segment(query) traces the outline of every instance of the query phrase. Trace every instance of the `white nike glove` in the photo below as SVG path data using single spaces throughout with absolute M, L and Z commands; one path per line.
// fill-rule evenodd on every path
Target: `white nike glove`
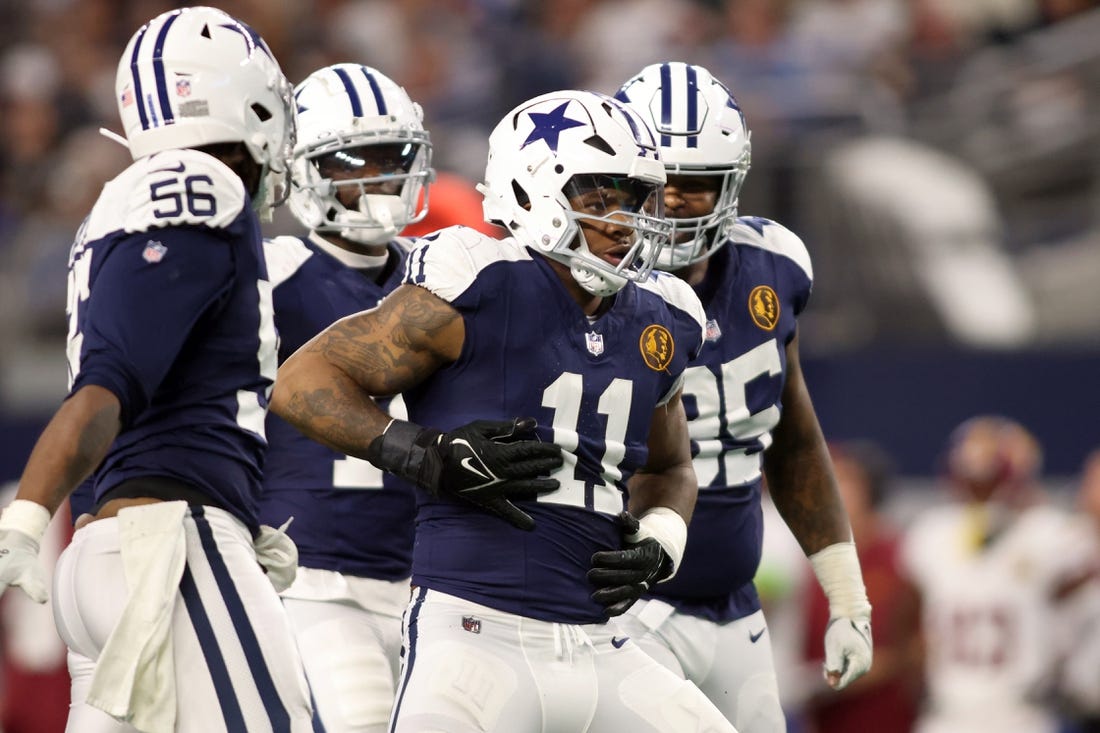
M 872 665 L 873 649 L 871 626 L 871 606 L 868 602 L 854 543 L 844 542 L 831 545 L 809 557 L 818 580 L 829 601 L 830 619 L 824 638 L 825 658 L 823 672 L 826 680 L 833 689 L 840 690 L 868 671 Z
M 298 560 L 298 551 L 296 545 L 285 531 L 293 520 L 293 516 L 277 529 L 261 524 L 259 534 L 252 543 L 259 562 L 276 591 L 280 593 L 290 587 L 295 580 Z
M 49 509 L 35 502 L 26 500 L 15 500 L 0 514 L 0 595 L 11 585 L 19 586 L 30 598 L 39 603 L 44 603 L 48 600 L 47 578 L 38 560 L 39 546 L 50 520 Z
M 869 671 L 872 663 L 873 650 L 870 621 L 869 616 L 864 618 L 835 617 L 830 619 L 824 637 L 825 658 L 824 669 L 826 680 L 835 690 L 841 690 L 854 680 Z

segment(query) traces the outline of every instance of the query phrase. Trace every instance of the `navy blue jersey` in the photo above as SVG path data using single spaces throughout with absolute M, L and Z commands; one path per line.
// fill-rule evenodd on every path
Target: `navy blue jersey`
M 382 471 L 366 461 L 344 455 L 310 439 L 271 412 L 267 418 L 268 455 L 259 515 L 264 524 L 278 526 L 291 516 L 295 518 L 287 531 L 299 548 L 299 565 L 385 580 L 405 579 L 410 576 L 415 506 L 412 488 L 387 475 L 384 485 Z M 333 257 L 314 239 L 279 237 L 264 243 L 274 288 L 275 322 L 280 336 L 279 359 L 281 363 L 320 331 L 342 317 L 373 307 L 400 282 L 407 248 L 405 242 L 394 242 L 389 245 L 390 260 L 381 274 L 381 285 Z
M 592 623 L 607 619 L 603 607 L 593 602 L 586 575 L 593 552 L 622 546 L 616 516 L 624 507 L 626 480 L 646 461 L 648 428 L 654 410 L 678 391 L 686 365 L 702 344 L 703 312 L 697 298 L 683 281 L 660 272 L 642 285 L 629 284 L 616 295 L 612 307 L 594 322 L 589 320 L 545 260 L 510 239 L 499 241 L 465 228 L 450 228 L 424 239 L 409 257 L 405 282 L 422 286 L 452 304 L 464 317 L 465 341 L 460 357 L 404 396 L 411 421 L 448 431 L 475 419 L 537 418 L 539 438 L 562 446 L 565 463 L 553 476 L 561 482 L 558 491 L 519 504 L 536 519 L 533 533 L 513 528 L 499 518 L 457 500 L 433 499 L 420 491 L 412 582 L 508 612 L 553 622 Z
M 766 219 L 742 216 L 734 226 L 725 245 L 710 258 L 706 276 L 695 288 L 706 312 L 706 339 L 699 358 L 686 370 L 683 396 L 700 492 L 689 529 L 687 548 L 676 577 L 654 587 L 653 594 L 677 605 L 682 610 L 719 621 L 742 617 L 761 608 L 752 582 L 762 551 L 761 468 L 763 453 L 780 418 L 786 370 L 786 347 L 796 334 L 796 319 L 807 303 L 813 283 L 810 258 L 801 240 L 783 226 Z
M 150 476 L 168 477 L 190 485 L 255 529 L 257 525 L 256 504 L 265 449 L 264 417 L 277 366 L 271 294 L 257 219 L 240 179 L 221 162 L 201 152 L 180 149 L 140 159 L 107 185 L 74 242 L 69 264 L 68 353 L 71 391 L 94 384 L 112 391 L 120 400 L 122 429 L 91 481 L 95 501 L 124 480 Z

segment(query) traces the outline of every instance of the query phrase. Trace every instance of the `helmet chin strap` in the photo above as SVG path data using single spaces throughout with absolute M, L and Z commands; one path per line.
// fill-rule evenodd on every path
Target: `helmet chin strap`
M 573 259 L 570 263 L 570 271 L 572 276 L 581 287 L 589 293 L 598 297 L 608 297 L 620 291 L 625 285 L 627 280 L 624 276 L 601 272 L 587 266 L 583 262 Z
M 404 204 L 399 196 L 390 195 L 364 194 L 359 199 L 358 212 L 364 219 L 365 226 L 348 227 L 341 230 L 339 235 L 348 240 L 365 244 L 374 244 L 391 241 L 405 225 L 398 226 L 397 221 L 403 221 L 405 214 Z

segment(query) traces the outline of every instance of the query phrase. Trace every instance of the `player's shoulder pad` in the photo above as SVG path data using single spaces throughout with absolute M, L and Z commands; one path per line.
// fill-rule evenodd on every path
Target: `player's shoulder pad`
M 216 158 L 197 150 L 181 149 L 161 152 L 138 160 L 121 176 L 109 185 L 119 184 L 124 187 L 117 192 L 119 220 L 124 222 L 124 230 L 131 233 L 172 226 L 189 225 L 219 229 L 227 227 L 236 220 L 246 205 L 247 197 L 242 181 L 230 168 Z
M 514 262 L 533 259 L 526 248 L 513 239 L 499 240 L 466 226 L 454 225 L 417 239 L 414 247 L 406 261 L 406 267 L 403 282 L 421 286 L 450 303 L 466 291 L 484 269 L 497 262 Z
M 672 306 L 688 314 L 698 322 L 700 329 L 704 329 L 707 320 L 702 303 L 692 287 L 685 281 L 676 275 L 658 270 L 654 270 L 646 280 L 638 283 L 641 288 L 656 293 Z
M 269 279 L 273 287 L 277 287 L 295 274 L 308 259 L 312 257 L 313 253 L 299 237 L 285 235 L 262 240 Z
M 732 242 L 756 246 L 792 260 L 803 270 L 809 280 L 813 280 L 812 262 L 808 250 L 799 236 L 777 222 L 760 217 L 738 217 L 727 234 L 727 239 Z

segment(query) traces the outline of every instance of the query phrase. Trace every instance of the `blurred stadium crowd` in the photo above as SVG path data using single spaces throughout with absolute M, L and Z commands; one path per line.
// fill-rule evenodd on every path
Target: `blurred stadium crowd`
M 1090 0 L 614 0 L 228 0 L 225 10 L 250 20 L 271 45 L 293 82 L 327 63 L 352 60 L 382 68 L 422 102 L 436 147 L 436 167 L 480 181 L 489 127 L 517 100 L 556 88 L 589 88 L 610 93 L 632 71 L 656 60 L 675 59 L 706 65 L 733 88 L 753 132 L 753 166 L 740 210 L 781 220 L 804 237 L 814 255 L 817 287 L 803 340 L 808 353 L 832 353 L 879 343 L 958 343 L 980 347 L 1082 346 L 1100 343 L 1095 317 L 1100 291 L 1091 284 L 1100 273 L 1100 143 L 1095 117 L 1100 95 L 1100 12 Z M 154 0 L 4 0 L 0 54 L 0 340 L 9 345 L 0 356 L 0 397 L 16 404 L 55 398 L 60 387 L 52 367 L 64 326 L 65 263 L 71 236 L 103 180 L 122 168 L 126 152 L 97 133 L 97 127 L 117 128 L 112 90 L 117 49 L 140 20 L 176 4 Z M 273 227 L 294 228 L 287 217 Z

